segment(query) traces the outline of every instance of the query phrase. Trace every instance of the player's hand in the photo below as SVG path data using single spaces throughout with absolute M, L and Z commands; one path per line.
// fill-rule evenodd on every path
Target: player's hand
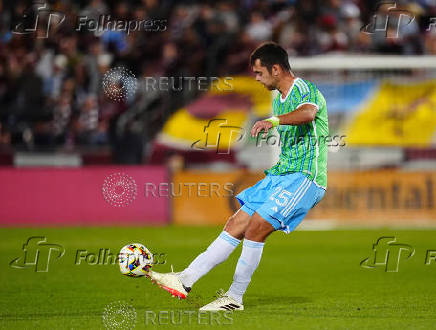
M 270 121 L 260 120 L 262 121 L 257 121 L 253 126 L 251 132 L 251 136 L 253 137 L 257 137 L 260 132 L 263 131 L 264 131 L 263 136 L 265 138 L 269 130 L 270 129 L 274 126 L 273 125 Z

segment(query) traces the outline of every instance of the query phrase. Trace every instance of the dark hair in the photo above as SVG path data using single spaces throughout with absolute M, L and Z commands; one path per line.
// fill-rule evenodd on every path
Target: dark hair
M 276 64 L 280 65 L 285 71 L 290 71 L 291 69 L 288 59 L 288 55 L 286 51 L 281 46 L 276 43 L 272 42 L 267 42 L 262 44 L 254 50 L 250 56 L 250 65 L 253 66 L 256 59 L 260 60 L 262 66 L 266 66 L 269 72 L 271 73 L 272 65 Z

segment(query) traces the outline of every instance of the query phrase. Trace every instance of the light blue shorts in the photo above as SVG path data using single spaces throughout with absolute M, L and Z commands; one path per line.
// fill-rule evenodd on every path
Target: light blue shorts
M 297 227 L 309 210 L 315 206 L 324 196 L 325 190 L 314 183 L 303 174 L 299 172 L 285 175 L 268 175 L 253 186 L 246 189 L 239 193 L 236 197 L 241 205 L 241 209 L 251 215 L 256 212 L 273 226 L 275 230 L 281 230 L 288 234 Z

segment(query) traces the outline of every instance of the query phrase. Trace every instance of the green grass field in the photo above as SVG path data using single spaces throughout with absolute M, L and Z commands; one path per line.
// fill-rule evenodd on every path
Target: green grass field
M 100 248 L 108 248 L 115 255 L 124 244 L 138 241 L 147 246 L 153 253 L 165 253 L 166 263 L 154 266 L 155 271 L 170 271 L 170 263 L 177 272 L 183 268 L 218 235 L 221 229 L 217 227 L 171 227 L 118 228 L 1 228 L 0 252 L 2 267 L 1 278 L 0 326 L 6 329 L 105 329 L 102 317 L 106 305 L 119 301 L 132 306 L 136 311 L 136 329 L 155 328 L 163 329 L 208 328 L 220 327 L 227 329 L 436 329 L 436 260 L 425 266 L 426 250 L 436 250 L 436 230 L 414 231 L 384 229 L 351 231 L 298 231 L 291 234 L 275 233 L 267 241 L 261 263 L 254 275 L 244 299 L 245 311 L 231 314 L 211 316 L 187 313 L 211 301 L 218 289 L 228 289 L 242 247 L 236 250 L 229 259 L 198 281 L 188 299 L 179 302 L 144 278 L 130 278 L 121 275 L 117 265 L 90 265 L 83 262 L 75 266 L 76 251 L 80 249 L 97 254 Z M 23 255 L 22 247 L 29 236 L 46 236 L 49 243 L 61 244 L 66 250 L 62 258 L 50 261 L 48 272 L 36 272 L 34 267 L 19 269 L 9 267 L 10 261 Z M 372 244 L 381 236 L 396 236 L 397 242 L 412 245 L 415 249 L 414 257 L 400 259 L 399 272 L 386 272 L 383 267 L 368 269 L 360 267 L 360 262 L 372 254 Z M 161 313 L 160 326 L 156 317 L 154 326 L 152 316 Z

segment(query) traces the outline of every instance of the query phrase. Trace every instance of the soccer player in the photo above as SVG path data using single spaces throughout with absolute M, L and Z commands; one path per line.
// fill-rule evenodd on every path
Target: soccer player
M 243 296 L 260 261 L 266 238 L 274 231 L 283 231 L 288 234 L 295 229 L 307 213 L 312 208 L 323 198 L 327 184 L 327 151 L 326 144 L 321 142 L 329 135 L 326 102 L 322 94 L 313 83 L 296 76 L 292 73 L 286 51 L 276 43 L 268 42 L 254 50 L 250 58 L 250 64 L 257 80 L 270 90 L 278 90 L 278 94 L 273 103 L 273 116 L 267 119 L 255 122 L 250 134 L 255 137 L 262 133 L 263 137 L 271 128 L 276 128 L 280 136 L 281 153 L 277 164 L 265 171 L 266 177 L 240 193 L 236 197 L 241 205 L 240 209 L 228 219 L 224 229 L 205 251 L 196 257 L 185 270 L 178 273 L 164 273 L 150 272 L 150 278 L 162 288 L 180 298 L 186 298 L 195 282 L 220 263 L 224 262 L 243 239 L 242 253 L 238 261 L 231 286 L 226 293 L 199 309 L 206 311 L 231 310 L 243 310 Z

